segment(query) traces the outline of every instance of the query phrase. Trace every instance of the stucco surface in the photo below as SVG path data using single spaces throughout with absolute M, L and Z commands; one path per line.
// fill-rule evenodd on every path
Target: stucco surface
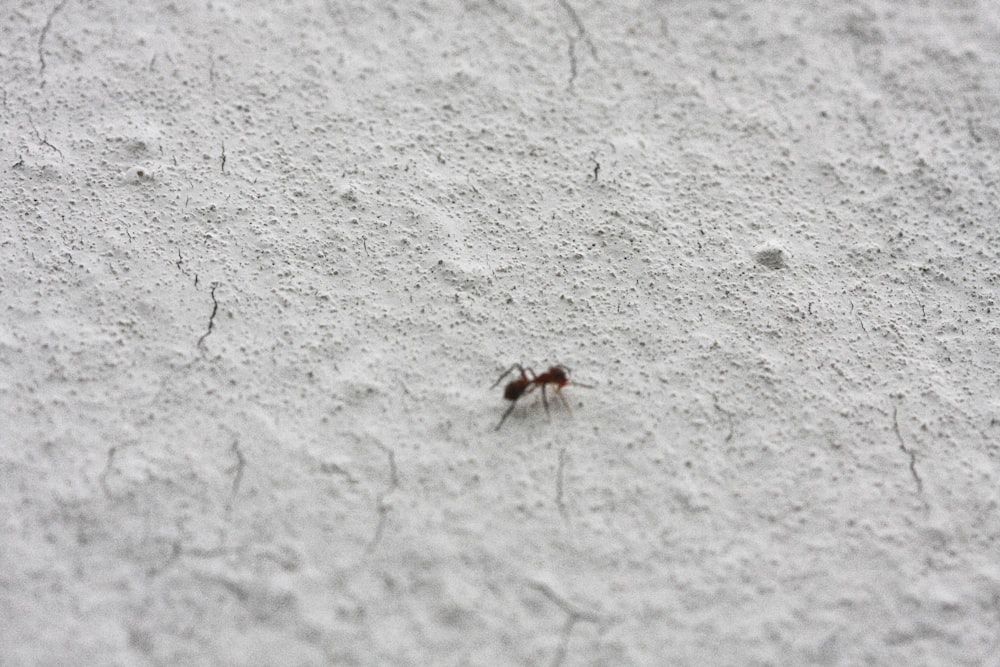
M 525 2 L 141 2 L 10 0 L 0 10 L 0 642 L 3 665 L 764 665 L 1000 665 L 1000 412 L 997 290 L 1000 279 L 1000 10 L 995 2 Z M 495 430 L 506 403 L 493 380 L 514 361 L 541 371 L 557 361 L 589 388 L 567 386 L 547 416 L 535 391 Z

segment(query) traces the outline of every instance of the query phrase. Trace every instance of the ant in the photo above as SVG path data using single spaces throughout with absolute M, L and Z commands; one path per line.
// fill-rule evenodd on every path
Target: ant
M 550 366 L 544 373 L 536 374 L 531 368 L 524 368 L 521 364 L 515 363 L 503 373 L 491 387 L 496 387 L 505 378 L 516 370 L 520 375 L 507 383 L 504 389 L 504 399 L 511 401 L 511 405 L 504 413 L 495 430 L 499 431 L 503 423 L 513 410 L 518 399 L 523 395 L 532 391 L 537 387 L 541 387 L 543 404 L 548 416 L 549 410 L 546 394 L 546 384 L 555 384 L 554 392 L 562 401 L 566 408 L 571 409 L 560 391 L 563 387 L 568 385 L 592 388 L 594 386 L 573 382 L 568 379 L 569 369 L 561 364 Z

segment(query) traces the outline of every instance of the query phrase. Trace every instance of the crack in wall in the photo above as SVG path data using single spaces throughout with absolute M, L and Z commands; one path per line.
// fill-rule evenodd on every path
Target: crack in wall
M 577 31 L 575 35 L 567 35 L 568 43 L 568 54 L 570 69 L 570 74 L 567 89 L 572 93 L 575 88 L 575 82 L 577 78 L 579 70 L 579 65 L 576 50 L 577 41 L 582 41 L 586 43 L 594 60 L 598 60 L 597 52 L 596 48 L 579 16 L 573 7 L 567 0 L 558 0 L 559 4 L 566 12 L 576 27 Z
M 183 267 L 187 262 L 179 248 L 177 248 L 178 260 L 174 263 L 182 274 L 188 277 L 193 277 L 194 287 L 198 288 L 199 281 L 198 273 L 193 273 Z
M 898 409 L 895 405 L 893 408 L 893 429 L 898 440 L 900 450 L 904 452 L 909 458 L 909 468 L 916 485 L 918 495 L 922 496 L 924 491 L 922 479 L 918 473 L 916 466 L 917 457 L 915 451 L 907 447 L 899 429 L 897 414 Z
M 917 296 L 913 289 L 911 285 L 907 285 L 908 288 L 917 304 L 920 308 L 922 313 L 922 319 L 925 323 L 927 319 L 925 307 L 924 305 Z
M 386 497 L 395 491 L 399 486 L 398 471 L 393 450 L 377 442 L 378 447 L 387 455 L 389 470 L 389 478 L 386 489 L 376 497 L 375 508 L 378 518 L 373 536 L 366 548 L 366 553 L 371 553 L 381 543 L 391 506 L 386 501 Z
M 850 300 L 850 309 L 849 314 L 855 315 L 856 318 L 862 330 L 870 342 L 872 340 L 870 335 L 859 313 L 855 314 L 855 304 Z
M 60 149 L 48 141 L 47 138 L 42 136 L 36 126 L 32 117 L 28 116 L 29 123 L 39 144 L 56 152 L 60 156 L 61 160 L 65 161 L 64 155 Z
M 569 37 L 568 52 L 570 67 L 570 75 L 567 87 L 570 92 L 575 91 L 575 82 L 578 72 L 578 66 L 575 49 L 576 41 L 573 37 Z
M 584 41 L 587 45 L 594 59 L 598 61 L 598 56 L 596 48 L 587 30 L 575 9 L 569 4 L 568 0 L 558 0 L 561 7 L 567 12 L 577 29 L 577 38 Z
M 104 468 L 99 476 L 99 483 L 105 496 L 110 499 L 114 497 L 111 493 L 107 483 L 107 479 L 114 463 L 114 459 L 118 450 L 118 446 L 111 446 L 108 451 Z
M 245 456 L 240 448 L 238 440 L 234 440 L 230 450 L 236 458 L 236 464 L 228 469 L 231 471 L 235 470 L 230 497 L 227 503 L 226 508 L 227 512 L 232 509 L 232 505 L 240 489 L 243 477 L 245 467 L 247 462 Z
M 41 80 L 40 87 L 45 87 L 44 73 L 47 66 L 44 56 L 44 43 L 53 21 L 55 17 L 65 6 L 69 0 L 61 0 L 53 9 L 48 16 L 39 36 L 37 48 L 37 52 L 39 63 L 39 76 Z
M 871 340 L 871 337 L 867 329 L 864 324 L 863 320 L 861 319 L 860 315 L 856 315 L 856 317 L 859 323 L 862 330 L 865 334 L 868 339 Z
M 566 453 L 565 447 L 559 450 L 558 460 L 558 464 L 556 480 L 556 494 L 555 501 L 559 512 L 564 520 L 568 520 L 567 510 L 563 499 L 564 489 L 564 473 Z
M 211 88 L 214 93 L 216 81 L 216 72 L 215 65 L 214 50 L 210 49 L 209 62 L 209 80 Z
M 122 496 L 117 496 L 113 494 L 108 483 L 108 478 L 114 468 L 116 457 L 121 451 L 137 444 L 137 441 L 131 441 L 118 445 L 113 445 L 107 450 L 105 466 L 98 477 L 98 481 L 103 493 L 109 499 L 116 500 Z
M 212 333 L 214 326 L 214 322 L 218 309 L 218 302 L 215 296 L 215 293 L 218 283 L 213 283 L 210 291 L 210 295 L 213 303 L 213 308 L 209 320 L 206 331 L 199 339 L 196 346 L 200 349 L 204 349 L 204 340 Z
M 713 404 L 715 409 L 726 416 L 728 422 L 729 430 L 724 440 L 725 443 L 729 443 L 732 439 L 734 435 L 734 413 L 721 407 L 717 395 L 712 392 Z
M 603 620 L 601 616 L 593 612 L 579 609 L 557 593 L 549 585 L 531 580 L 528 585 L 542 594 L 563 611 L 568 616 L 561 630 L 559 643 L 551 663 L 552 667 L 559 667 L 565 659 L 567 653 L 569 640 L 576 623 L 582 621 L 600 624 Z

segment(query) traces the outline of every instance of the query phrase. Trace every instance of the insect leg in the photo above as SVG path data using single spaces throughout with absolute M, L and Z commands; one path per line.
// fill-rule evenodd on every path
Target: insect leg
M 512 401 L 510 406 L 504 413 L 500 421 L 494 430 L 499 431 L 502 425 L 506 419 L 512 412 L 516 405 L 516 400 Z
M 564 395 L 561 392 L 561 387 L 556 387 L 555 392 L 558 396 L 568 411 L 572 413 L 572 410 Z
M 504 378 L 505 378 L 516 369 L 521 373 L 522 377 L 524 376 L 524 369 L 519 363 L 515 363 L 502 373 L 495 383 L 491 387 L 491 389 L 499 385 Z

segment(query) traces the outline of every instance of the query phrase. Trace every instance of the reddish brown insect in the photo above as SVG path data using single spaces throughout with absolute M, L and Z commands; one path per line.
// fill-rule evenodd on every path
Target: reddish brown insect
M 518 399 L 525 394 L 531 392 L 537 387 L 541 387 L 542 401 L 548 415 L 549 409 L 546 394 L 546 384 L 555 384 L 554 392 L 569 410 L 569 405 L 560 391 L 566 385 L 594 388 L 590 385 L 572 382 L 568 378 L 569 369 L 560 364 L 552 365 L 544 373 L 536 374 L 531 368 L 525 368 L 519 364 L 515 363 L 502 374 L 491 388 L 495 387 L 516 370 L 519 376 L 507 383 L 504 389 L 504 399 L 511 401 L 511 405 L 504 413 L 496 428 L 498 431 L 506 419 L 513 410 Z

